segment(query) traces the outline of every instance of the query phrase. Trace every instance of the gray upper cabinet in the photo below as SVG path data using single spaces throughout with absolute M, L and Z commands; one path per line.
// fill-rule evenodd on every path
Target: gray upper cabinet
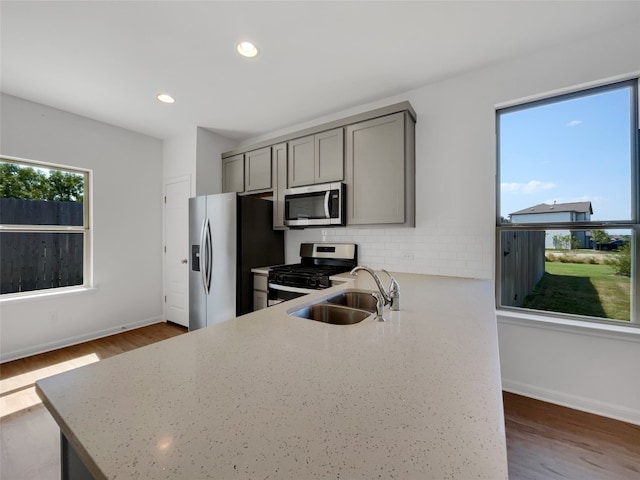
M 273 196 L 273 229 L 282 229 L 286 228 L 284 221 L 284 191 L 287 187 L 287 143 L 281 143 L 272 147 L 273 162 L 272 183 L 274 187 Z
M 288 186 L 292 187 L 313 184 L 315 176 L 315 163 L 314 140 L 314 135 L 304 137 L 290 141 L 288 147 Z
M 244 192 L 244 154 L 239 154 L 222 159 L 222 193 L 231 192 L 237 192 L 241 193 Z
M 344 181 L 346 188 L 347 225 L 370 225 L 415 226 L 415 129 L 416 113 L 407 101 L 350 116 L 236 149 L 222 154 L 223 191 L 261 195 L 273 191 L 273 229 L 284 229 L 284 192 L 287 188 Z
M 248 152 L 245 157 L 244 173 L 245 177 L 245 192 L 250 192 L 254 191 L 271 189 L 272 185 L 272 168 L 271 147 L 267 147 Z
M 415 226 L 415 124 L 407 112 L 397 113 L 347 126 L 346 133 L 345 180 L 347 186 L 347 225 L 386 224 L 402 224 L 408 226 Z
M 344 177 L 344 128 L 336 129 L 314 135 L 315 165 L 315 183 L 327 183 L 331 182 L 342 181 Z
M 339 181 L 344 179 L 344 128 L 338 128 L 332 130 L 296 139 L 289 142 L 288 155 L 288 186 L 291 187 Z

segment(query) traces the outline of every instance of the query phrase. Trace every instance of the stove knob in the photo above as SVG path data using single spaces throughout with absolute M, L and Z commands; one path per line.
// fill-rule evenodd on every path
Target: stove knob
M 309 279 L 308 284 L 309 287 L 317 287 L 317 280 L 315 279 Z

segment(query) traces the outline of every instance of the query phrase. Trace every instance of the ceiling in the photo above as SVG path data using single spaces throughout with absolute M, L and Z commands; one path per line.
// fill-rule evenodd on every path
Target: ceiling
M 157 1 L 2 1 L 0 5 L 0 85 L 2 92 L 160 138 L 168 138 L 200 125 L 239 141 L 393 95 L 433 82 L 592 34 L 617 25 L 640 21 L 639 1 L 440 1 L 277 2 Z M 252 60 L 237 55 L 236 44 L 245 39 L 256 43 L 261 53 Z M 154 96 L 163 91 L 177 98 L 173 105 L 160 104 Z

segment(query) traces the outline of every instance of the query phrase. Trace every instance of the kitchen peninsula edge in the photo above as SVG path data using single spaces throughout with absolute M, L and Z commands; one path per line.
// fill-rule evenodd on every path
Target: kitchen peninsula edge
M 356 280 L 36 382 L 37 392 L 60 427 L 63 446 L 95 479 L 256 478 L 400 478 L 507 479 L 506 447 L 501 393 L 496 320 L 492 281 L 397 273 L 401 289 L 401 311 L 385 311 L 385 323 L 369 318 L 355 325 L 330 325 L 287 315 L 291 311 L 350 288 L 375 289 L 371 276 L 360 273 Z

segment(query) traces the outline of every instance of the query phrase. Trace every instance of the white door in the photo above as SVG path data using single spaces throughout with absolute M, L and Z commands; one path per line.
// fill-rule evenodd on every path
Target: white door
M 188 200 L 190 196 L 190 180 L 188 176 L 166 182 L 165 187 L 165 220 L 164 224 L 165 252 L 164 257 L 165 319 L 172 322 L 188 327 L 189 321 L 188 303 L 189 299 L 188 292 L 189 257 L 188 233 L 189 223 L 188 208 Z

